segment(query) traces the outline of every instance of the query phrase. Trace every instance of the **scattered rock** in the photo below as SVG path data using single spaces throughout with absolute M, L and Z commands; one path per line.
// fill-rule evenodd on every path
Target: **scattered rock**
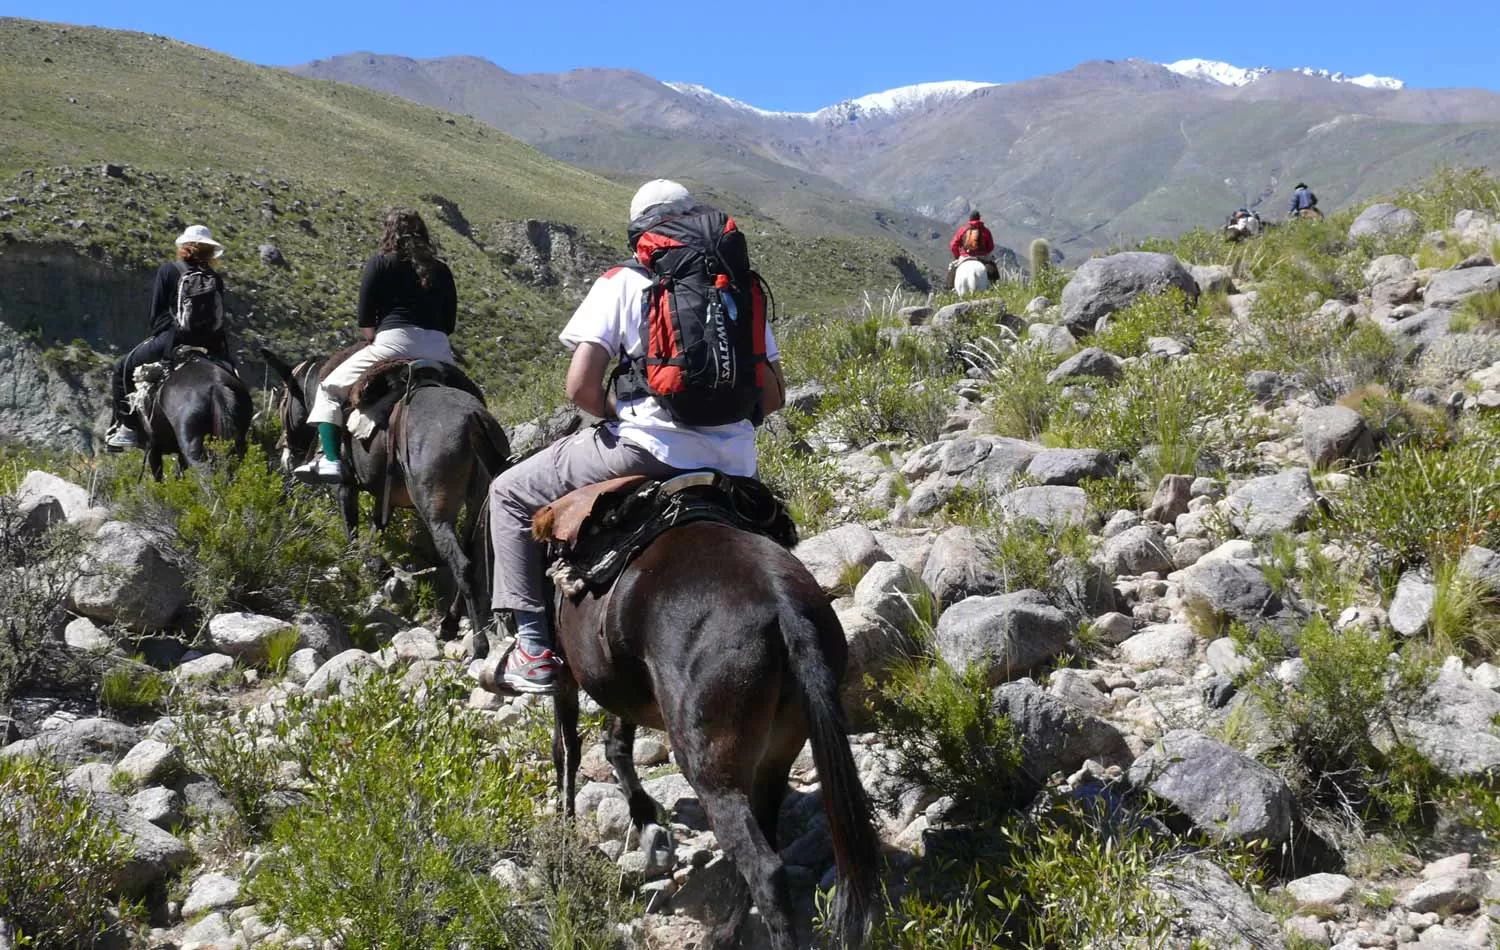
M 1059 528 L 1071 524 L 1089 525 L 1097 521 L 1097 515 L 1091 510 L 1087 495 L 1083 489 L 1069 486 L 1034 486 L 1019 489 L 1004 495 L 999 502 L 1001 509 L 1008 518 L 1016 520 L 1031 520 L 1049 528 Z
M 234 659 L 222 653 L 211 653 L 193 659 L 183 663 L 172 671 L 174 678 L 181 682 L 202 682 L 212 680 L 228 673 L 234 669 Z
M 1437 586 L 1413 572 L 1407 572 L 1400 578 L 1388 612 L 1388 621 L 1391 627 L 1403 636 L 1412 637 L 1422 633 L 1430 620 L 1437 599 Z
M 1397 734 L 1449 777 L 1469 777 L 1500 772 L 1500 735 L 1495 734 L 1494 725 L 1500 715 L 1500 694 L 1473 682 L 1462 672 L 1461 664 L 1448 663 L 1443 666 L 1415 708 L 1397 722 Z
M 1003 581 L 994 567 L 991 559 L 982 552 L 972 531 L 967 526 L 956 526 L 946 530 L 937 538 L 923 568 L 922 578 L 942 610 L 969 596 L 998 593 L 1003 590 Z
M 313 648 L 304 648 L 294 652 L 288 659 L 284 674 L 287 679 L 299 685 L 305 685 L 322 664 L 322 657 Z
M 1302 430 L 1305 447 L 1314 468 L 1327 468 L 1342 460 L 1366 461 L 1374 455 L 1373 441 L 1363 417 L 1357 411 L 1338 405 L 1330 405 L 1309 410 L 1302 418 Z
M 942 472 L 949 475 L 958 475 L 968 471 L 986 458 L 994 446 L 988 439 L 962 436 L 948 443 L 942 452 L 941 459 Z
M 184 821 L 183 797 L 173 789 L 159 786 L 144 789 L 131 796 L 127 803 L 131 810 L 146 821 L 159 828 L 169 831 Z
M 408 662 L 421 661 L 434 661 L 443 659 L 443 652 L 436 635 L 431 631 L 422 627 L 416 627 L 398 633 L 393 639 L 391 645 L 397 658 Z
M 1348 237 L 1352 241 L 1362 238 L 1396 238 L 1417 233 L 1420 229 L 1420 219 L 1413 211 L 1388 203 L 1376 203 L 1363 210 L 1349 228 Z
M 314 696 L 324 695 L 336 689 L 341 693 L 346 693 L 362 678 L 380 670 L 379 664 L 370 654 L 358 649 L 351 649 L 338 654 L 320 667 L 309 679 L 304 687 L 304 692 Z
M 1146 789 L 1184 814 L 1198 829 L 1216 840 L 1265 842 L 1275 849 L 1291 839 L 1293 802 L 1290 789 L 1279 775 L 1223 742 L 1197 732 L 1179 729 L 1170 732 L 1130 766 L 1129 775 L 1132 784 Z
M 64 640 L 66 644 L 76 650 L 92 653 L 106 652 L 114 648 L 113 641 L 89 619 L 85 617 L 78 617 L 69 622 L 64 630 Z
M 1275 917 L 1258 907 L 1252 895 L 1237 884 L 1227 871 L 1206 859 L 1190 856 L 1169 861 L 1152 871 L 1153 891 L 1163 896 L 1171 905 L 1171 937 L 1162 946 L 1185 947 L 1195 944 L 1222 950 L 1267 950 L 1283 945 Z
M 293 628 L 291 624 L 278 618 L 244 612 L 219 613 L 209 620 L 207 638 L 210 645 L 219 652 L 251 665 L 264 663 L 268 657 L 268 645 L 273 638 Z
M 1169 474 L 1162 477 L 1157 487 L 1151 503 L 1144 513 L 1145 519 L 1163 524 L 1174 524 L 1179 516 L 1188 512 L 1191 499 L 1194 480 L 1193 476 Z
M 1464 869 L 1434 876 L 1417 884 L 1401 898 L 1401 904 L 1414 913 L 1425 913 L 1434 912 L 1445 916 L 1475 910 L 1489 889 L 1489 879 L 1484 872 L 1474 869 Z
M 0 758 L 19 756 L 48 756 L 63 768 L 71 768 L 96 759 L 114 762 L 136 745 L 140 738 L 139 730 L 115 721 L 101 718 L 85 718 L 74 720 L 41 732 L 31 738 L 12 743 L 0 750 Z
M 1344 874 L 1318 873 L 1296 879 L 1287 883 L 1286 890 L 1297 901 L 1299 906 L 1314 905 L 1334 906 L 1343 903 L 1354 895 L 1356 888 L 1355 882 Z
M 1114 474 L 1114 466 L 1104 453 L 1091 449 L 1047 449 L 1038 453 L 1027 466 L 1026 474 L 1040 485 L 1053 485 L 1076 486 L 1085 478 L 1105 478 Z
M 1500 290 L 1500 267 L 1489 266 L 1439 272 L 1431 277 L 1424 291 L 1423 300 L 1428 308 L 1441 309 L 1453 309 L 1469 297 Z
M 148 785 L 161 784 L 173 777 L 182 768 L 182 762 L 176 748 L 163 742 L 147 738 L 136 744 L 116 765 L 116 771 L 138 785 Z
M 1127 252 L 1088 260 L 1080 266 L 1061 294 L 1063 323 L 1072 328 L 1092 329 L 1098 319 L 1126 307 L 1143 293 L 1159 294 L 1174 286 L 1195 300 L 1200 290 L 1191 274 L 1175 257 L 1165 254 L 1141 252 Z
M 1031 680 L 1021 680 L 997 686 L 992 695 L 992 709 L 1010 720 L 1022 744 L 1022 770 L 1033 783 L 1032 792 L 1040 788 L 1053 773 L 1073 773 L 1089 758 L 1108 764 L 1126 764 L 1133 758 L 1123 737 L 1116 727 L 1044 692 Z
M 75 582 L 70 595 L 70 608 L 83 615 L 109 623 L 120 623 L 139 630 L 154 630 L 164 628 L 190 600 L 185 578 L 177 567 L 163 558 L 144 529 L 124 522 L 108 522 L 100 528 L 82 565 L 83 572 Z
M 194 882 L 181 906 L 180 913 L 185 919 L 190 919 L 200 914 L 234 906 L 238 903 L 240 892 L 240 881 L 224 874 L 210 873 L 198 877 Z
M 1104 542 L 1101 552 L 1102 562 L 1105 572 L 1111 576 L 1130 575 L 1136 576 L 1150 572 L 1169 573 L 1173 568 L 1171 556 L 1167 551 L 1157 530 L 1150 525 L 1142 524 L 1122 532 Z
M 1067 648 L 1072 631 L 1066 615 L 1037 591 L 1020 591 L 990 597 L 971 597 L 949 608 L 940 618 L 932 638 L 936 654 L 954 669 L 962 671 L 973 665 L 983 666 L 991 685 L 1047 661 Z
M 847 524 L 804 540 L 792 551 L 804 564 L 825 592 L 833 592 L 846 582 L 851 568 L 868 567 L 878 562 L 890 560 L 890 556 L 881 548 L 870 529 L 858 524 Z
M 1273 590 L 1259 569 L 1242 560 L 1206 557 L 1180 573 L 1178 579 L 1180 594 L 1185 603 L 1200 605 L 1219 619 L 1238 620 L 1252 625 L 1278 613 L 1282 607 L 1281 599 Z
M 1096 378 L 1108 380 L 1118 379 L 1122 371 L 1122 365 L 1119 358 L 1097 347 L 1086 347 L 1065 360 L 1049 373 L 1045 381 L 1051 385 L 1073 379 Z
M 1265 538 L 1278 533 L 1301 530 L 1317 509 L 1320 501 L 1307 469 L 1293 468 L 1280 473 L 1251 479 L 1229 496 L 1225 503 L 1230 522 L 1248 538 Z
M 1192 657 L 1197 643 L 1197 637 L 1188 627 L 1175 624 L 1154 624 L 1144 628 L 1139 632 L 1120 643 L 1119 648 L 1121 659 L 1136 669 L 1152 669 L 1184 663 Z
M 1232 269 L 1228 266 L 1222 265 L 1191 265 L 1188 269 L 1190 274 L 1200 293 L 1213 293 L 1222 292 L 1227 294 L 1235 292 Z

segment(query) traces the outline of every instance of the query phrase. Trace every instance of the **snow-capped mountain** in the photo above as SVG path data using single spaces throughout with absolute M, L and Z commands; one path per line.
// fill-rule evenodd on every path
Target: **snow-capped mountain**
M 768 118 L 787 118 L 843 124 L 863 119 L 896 117 L 914 110 L 959 100 L 977 90 L 994 85 L 989 83 L 957 80 L 951 81 L 913 84 L 842 101 L 812 112 L 789 112 L 765 110 L 739 100 L 725 96 L 698 84 L 673 82 L 663 84 L 679 93 L 705 101 L 715 102 L 745 112 Z
M 1254 82 L 1275 70 L 1265 66 L 1246 69 L 1222 62 L 1202 59 L 1185 59 L 1163 65 L 1170 71 L 1186 77 L 1209 81 L 1228 86 L 1243 86 Z M 1402 80 L 1370 74 L 1350 76 L 1345 73 L 1307 67 L 1294 67 L 1290 71 L 1336 83 L 1350 84 L 1372 89 L 1397 90 L 1404 88 L 1405 84 Z

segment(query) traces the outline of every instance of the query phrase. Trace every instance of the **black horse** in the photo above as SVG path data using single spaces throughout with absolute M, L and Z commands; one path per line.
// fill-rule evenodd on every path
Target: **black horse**
M 252 417 L 252 400 L 247 388 L 233 371 L 208 357 L 192 353 L 168 373 L 144 408 L 136 410 L 133 421 L 144 440 L 147 464 L 155 480 L 163 479 L 163 455 L 178 454 L 180 470 L 203 463 L 207 459 L 205 439 L 212 437 L 228 444 L 235 455 L 243 454 Z
M 555 699 L 554 761 L 567 814 L 572 815 L 580 753 L 578 688 L 582 688 L 612 714 L 606 754 L 627 796 L 633 824 L 639 829 L 657 820 L 657 804 L 641 786 L 631 756 L 637 725 L 666 730 L 676 757 L 706 811 L 718 840 L 744 880 L 713 935 L 714 947 L 733 946 L 754 899 L 775 950 L 792 950 L 796 942 L 786 872 L 777 851 L 777 824 L 791 766 L 810 735 L 839 874 L 831 923 L 841 946 L 860 947 L 876 912 L 880 850 L 870 804 L 851 755 L 839 695 L 848 659 L 845 635 L 828 599 L 803 564 L 771 539 L 719 523 L 699 522 L 668 529 L 625 569 L 609 594 L 562 602 L 557 619 L 558 640 L 571 675 Z
M 471 527 L 483 509 L 489 482 L 509 465 L 509 444 L 502 427 L 475 396 L 461 389 L 435 386 L 416 389 L 393 411 L 388 426 L 364 444 L 354 439 L 345 463 L 354 480 L 338 487 L 339 506 L 350 535 L 358 529 L 360 491 L 376 496 L 375 527 L 384 530 L 390 511 L 400 506 L 414 509 L 430 536 L 441 560 L 451 575 L 472 627 L 475 659 L 488 655 L 484 620 L 488 609 L 476 596 L 476 575 L 488 573 L 488 541 Z M 316 450 L 316 429 L 306 421 L 319 381 L 323 360 L 307 360 L 293 366 L 264 348 L 261 355 L 286 384 L 278 405 L 284 440 L 283 464 L 289 468 Z M 461 536 L 458 526 L 461 512 L 467 509 L 472 524 Z M 444 621 L 445 632 L 452 633 L 458 617 L 451 609 Z M 389 434 L 398 433 L 393 453 Z

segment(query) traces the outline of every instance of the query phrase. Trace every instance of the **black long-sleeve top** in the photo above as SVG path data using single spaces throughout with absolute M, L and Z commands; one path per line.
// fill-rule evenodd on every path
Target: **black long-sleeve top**
M 199 334 L 200 338 L 191 338 L 176 326 L 176 311 L 178 303 L 178 289 L 183 273 L 175 261 L 160 265 L 155 275 L 152 288 L 151 311 L 151 334 L 155 336 L 170 332 L 176 333 L 176 344 L 201 346 L 211 349 L 221 349 L 225 333 L 221 330 L 216 333 Z M 213 272 L 220 296 L 224 294 L 224 282 L 221 274 Z
M 391 252 L 372 256 L 364 270 L 358 302 L 358 326 L 379 331 L 398 327 L 437 330 L 450 335 L 455 331 L 457 303 L 456 288 L 450 269 L 441 261 L 434 262 L 428 287 L 423 287 L 414 265 Z

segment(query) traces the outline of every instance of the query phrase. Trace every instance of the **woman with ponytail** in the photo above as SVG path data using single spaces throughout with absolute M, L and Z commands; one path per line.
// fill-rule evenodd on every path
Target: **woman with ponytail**
M 385 214 L 379 251 L 367 262 L 361 284 L 358 306 L 358 325 L 368 344 L 334 369 L 321 383 L 308 419 L 318 427 L 322 454 L 294 471 L 298 476 L 309 480 L 335 482 L 343 480 L 340 458 L 345 395 L 367 369 L 380 362 L 393 359 L 425 359 L 454 363 L 449 337 L 455 328 L 457 304 L 455 283 L 450 269 L 437 255 L 437 249 L 420 214 L 412 208 L 393 208 Z

